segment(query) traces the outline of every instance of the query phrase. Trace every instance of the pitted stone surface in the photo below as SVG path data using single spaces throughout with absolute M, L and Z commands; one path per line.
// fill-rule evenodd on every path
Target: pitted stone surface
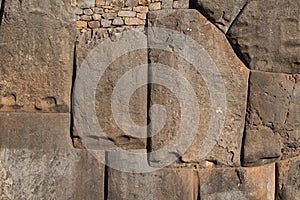
M 247 4 L 242 12 L 230 29 L 228 33 L 228 38 L 236 49 L 240 56 L 247 64 L 251 69 L 272 72 L 300 74 L 300 33 L 299 35 L 300 28 L 299 24 L 300 14 L 300 2 L 294 0 L 278 1 L 270 0 L 264 1 L 250 0 Z
M 70 112 L 70 97 L 72 80 L 73 62 L 73 47 L 75 40 L 75 35 L 76 31 L 74 21 L 75 16 L 69 0 L 57 1 L 53 1 L 47 0 L 42 2 L 37 0 L 31 1 L 5 1 L 4 15 L 1 23 L 0 40 L 0 111 L 30 111 L 53 112 Z
M 185 40 L 178 47 L 170 46 L 165 40 L 162 45 L 165 50 L 159 50 L 151 49 L 149 59 L 151 63 L 159 63 L 167 65 L 181 73 L 191 84 L 197 96 L 199 105 L 200 112 L 198 128 L 199 133 L 187 151 L 180 159 L 185 163 L 198 163 L 206 160 L 218 163 L 218 165 L 235 166 L 240 165 L 240 150 L 242 143 L 242 139 L 246 109 L 246 103 L 248 75 L 248 70 L 236 56 L 230 46 L 223 34 L 212 24 L 199 13 L 195 10 L 163 10 L 150 13 L 148 24 L 155 27 L 161 27 L 176 30 L 192 38 L 201 45 L 208 53 L 215 63 L 224 84 L 226 96 L 226 103 L 227 108 L 225 116 L 225 124 L 220 134 L 220 137 L 212 151 L 204 158 L 199 158 L 200 149 L 207 132 L 210 118 L 210 93 L 205 82 L 199 73 L 185 60 L 174 53 L 174 48 L 181 48 L 185 47 Z M 151 150 L 155 151 L 164 147 L 175 135 L 180 123 L 180 111 L 176 97 L 171 91 L 160 85 L 150 85 L 150 105 L 156 104 L 160 104 L 164 106 L 168 117 L 165 125 L 161 131 L 151 139 Z M 172 159 L 176 158 L 181 153 L 165 150 L 169 155 L 165 155 L 150 156 L 150 164 L 154 166 L 160 166 Z M 179 145 L 183 145 L 192 138 L 183 135 L 190 133 L 184 131 L 180 133 L 183 139 Z M 155 116 L 150 113 L 150 118 L 159 121 L 162 116 Z M 150 68 L 151 76 L 155 76 L 154 71 Z M 151 136 L 151 130 L 156 128 L 154 126 L 149 129 Z M 192 120 L 188 126 L 194 125 Z M 211 66 L 201 66 L 208 69 Z M 213 124 L 214 126 L 219 124 Z
M 196 0 L 194 4 L 195 7 L 220 29 L 225 33 L 226 33 L 233 22 L 238 15 L 242 10 L 247 0 Z
M 293 75 L 273 73 L 254 71 L 250 74 L 249 87 L 249 93 L 246 123 L 245 137 L 243 165 L 259 165 L 268 162 L 274 161 L 274 159 L 283 158 L 283 159 L 299 155 L 300 153 L 300 137 L 299 133 L 300 127 L 300 115 L 299 111 L 300 107 L 299 94 L 300 88 L 299 75 Z

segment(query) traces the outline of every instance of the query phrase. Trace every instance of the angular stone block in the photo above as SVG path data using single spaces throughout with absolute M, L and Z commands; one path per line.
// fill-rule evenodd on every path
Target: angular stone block
M 299 75 L 293 75 L 273 73 L 253 71 L 250 76 L 249 85 L 249 93 L 247 113 L 245 135 L 246 140 L 245 140 L 243 164 L 246 165 L 263 164 L 260 162 L 268 162 L 280 157 L 282 158 L 286 158 L 300 155 L 300 137 L 299 133 L 300 127 L 300 92 Z M 268 146 L 270 150 L 266 150 Z M 266 149 L 263 152 L 262 149 Z
M 227 200 L 237 199 L 241 200 L 258 199 L 273 200 L 275 192 L 275 164 L 272 164 L 263 166 L 251 168 L 219 168 L 203 169 L 198 171 L 199 185 L 199 199 L 212 200 L 222 199 Z
M 148 24 L 153 27 L 149 30 L 148 45 L 153 47 L 157 46 L 156 49 L 150 49 L 149 59 L 151 63 L 149 70 L 149 81 L 161 79 L 162 83 L 150 84 L 150 106 L 157 104 L 164 106 L 164 109 L 160 107 L 149 114 L 151 121 L 149 131 L 151 138 L 151 147 L 154 152 L 150 156 L 150 162 L 152 166 L 163 166 L 178 158 L 182 163 L 198 163 L 207 160 L 221 165 L 240 166 L 240 154 L 246 109 L 246 101 L 249 71 L 236 56 L 223 34 L 203 16 L 197 10 L 163 10 L 149 13 L 149 19 Z M 162 75 L 165 73 L 157 63 L 165 65 L 174 75 Z M 198 129 L 195 139 L 191 134 L 194 128 Z M 199 111 L 198 115 L 191 116 L 197 108 Z M 170 30 L 156 30 L 156 27 L 166 28 Z M 185 79 L 181 84 L 179 80 L 182 75 Z M 170 29 L 179 32 L 171 34 Z M 189 109 L 182 115 L 184 109 Z M 195 95 L 195 102 L 191 97 Z M 168 86 L 163 85 L 169 81 Z M 187 82 L 191 85 L 182 84 Z M 165 114 L 161 113 L 165 109 Z M 184 148 L 189 148 L 184 152 Z M 153 33 L 150 35 L 153 28 Z
M 279 200 L 285 200 L 287 199 L 292 200 L 296 200 L 300 199 L 300 157 L 296 157 L 286 160 L 280 161 L 276 163 L 277 179 L 276 184 L 277 182 L 276 189 L 277 193 L 276 195 L 276 199 Z
M 193 6 L 198 10 L 204 15 L 221 30 L 225 33 L 226 33 L 233 22 L 238 15 L 242 10 L 246 3 L 246 0 L 196 0 L 191 2 L 195 5 Z
M 59 113 L 55 114 L 51 113 L 27 113 L 11 112 L 13 113 L 5 112 L 0 112 L 0 148 L 5 149 L 5 148 L 12 149 L 42 149 L 52 151 L 59 148 L 64 149 L 68 149 L 72 147 L 72 141 L 69 133 L 70 131 L 70 114 L 63 114 Z
M 37 0 L 31 1 L 5 1 L 5 7 L 3 8 L 4 13 L 1 25 L 0 40 L 0 111 L 31 111 L 54 112 L 70 112 L 70 97 L 72 80 L 73 62 L 73 54 L 76 29 L 74 12 L 69 0 L 56 1 L 48 0 L 42 2 Z
M 108 199 L 111 200 L 119 199 L 134 200 L 142 200 L 146 199 L 153 200 L 157 199 L 164 200 L 174 199 L 175 200 L 190 200 L 194 199 L 194 194 L 193 171 L 185 169 L 164 169 L 157 171 L 149 173 L 138 173 L 132 174 L 119 171 L 108 168 Z
M 86 151 L 78 150 L 63 151 L 57 150 L 40 150 L 18 149 L 0 149 L 0 168 L 1 172 L 0 181 L 0 187 L 3 192 L 1 194 L 1 199 L 74 199 L 78 200 L 85 199 L 104 199 L 104 166 L 96 160 L 93 156 L 89 155 Z
M 86 151 L 74 149 L 71 144 L 70 131 L 70 118 L 69 114 L 8 113 L 0 113 L 0 135 L 1 139 L 0 152 L 0 198 L 5 199 L 97 199 L 101 200 L 104 199 L 104 165 L 93 155 Z
M 240 16 L 236 20 L 228 32 L 228 38 L 244 60 L 251 69 L 271 72 L 292 73 L 300 73 L 300 60 L 299 45 L 300 35 L 299 33 L 300 5 L 298 1 L 291 0 L 281 1 L 268 0 L 266 1 L 249 1 Z
M 80 137 L 85 134 L 78 130 L 78 126 L 93 122 L 98 123 L 102 130 L 102 132 L 97 127 L 91 131 L 87 132 L 89 139 L 93 140 L 100 149 L 107 149 L 109 145 L 105 145 L 107 138 L 115 145 L 127 149 L 145 149 L 147 132 L 146 133 L 147 115 L 147 86 L 145 86 L 147 82 L 147 66 L 144 67 L 144 71 L 135 70 L 136 67 L 147 64 L 148 60 L 147 51 L 147 40 L 145 34 L 140 31 L 136 31 L 128 33 L 124 29 L 113 32 L 97 32 L 95 38 L 87 33 L 80 35 L 77 47 L 76 55 L 77 63 L 77 77 L 75 81 L 75 89 L 90 83 L 95 86 L 88 86 L 75 95 L 74 105 L 75 115 L 74 114 L 75 125 Z M 80 113 L 94 108 L 97 119 L 93 119 Z M 87 75 L 81 76 L 87 71 L 91 71 Z M 99 72 L 103 73 L 96 78 L 95 74 L 99 74 Z M 95 105 L 91 105 L 92 100 L 95 100 Z M 78 101 L 83 102 L 84 105 L 79 105 Z M 137 132 L 135 126 L 141 127 Z M 131 89 L 134 91 L 128 98 Z M 88 131 L 84 127 L 82 131 Z M 124 89 L 118 90 L 121 86 Z M 139 84 L 144 82 L 144 86 Z M 86 94 L 91 91 L 90 95 Z

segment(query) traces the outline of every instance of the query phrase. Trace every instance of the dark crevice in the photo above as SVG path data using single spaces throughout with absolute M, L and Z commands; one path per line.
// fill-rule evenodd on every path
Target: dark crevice
M 146 149 L 148 153 L 152 151 L 151 133 L 151 127 L 149 126 L 151 122 L 150 114 L 151 100 L 151 85 L 149 84 L 147 84 L 147 140 Z M 150 83 L 152 77 L 151 76 L 151 68 L 150 70 L 151 65 L 150 62 L 151 62 L 149 58 L 148 60 L 148 69 L 147 82 Z M 148 56 L 149 54 L 149 49 L 148 51 Z M 149 161 L 149 158 L 148 159 Z
M 74 44 L 73 59 L 73 66 L 72 83 L 71 87 L 70 104 L 70 111 L 71 109 L 70 116 L 71 117 L 70 124 L 70 136 L 72 140 L 73 145 L 74 147 L 77 145 L 74 145 L 74 139 L 80 140 L 80 138 L 76 133 L 74 123 L 74 101 L 73 97 L 74 93 L 74 86 L 77 73 L 77 65 L 76 61 L 77 53 L 76 51 L 77 45 L 76 41 Z
M 245 122 L 244 126 L 244 129 L 243 134 L 241 147 L 240 151 L 241 153 L 240 158 L 240 162 L 243 167 L 243 162 L 245 157 L 244 153 L 244 149 L 243 148 L 245 144 L 246 134 L 246 130 L 248 119 L 247 121 L 248 115 L 248 109 L 250 93 L 250 85 L 251 71 L 248 76 L 248 82 L 247 91 L 246 95 L 247 93 L 246 102 L 246 110 L 244 124 Z
M 108 198 L 108 168 L 107 163 L 106 163 L 105 167 L 104 178 L 104 200 L 107 200 Z M 107 157 L 108 155 L 109 154 L 105 153 L 105 162 L 107 162 L 108 159 Z
M 231 31 L 230 31 L 233 26 L 240 17 L 244 11 L 247 6 L 249 2 L 248 0 L 247 0 L 244 6 L 243 6 L 238 14 L 232 22 L 228 29 L 228 30 L 225 35 L 231 46 L 235 53 L 244 64 L 247 68 L 251 69 L 250 67 L 250 63 L 251 59 L 249 55 L 247 54 L 243 54 L 241 51 L 241 47 L 238 43 L 237 39 L 233 39 L 230 34 Z
M 3 0 L 1 1 L 0 14 L 0 28 L 1 26 L 4 14 L 5 2 L 5 0 Z
M 280 198 L 278 198 L 279 196 L 279 172 L 278 165 L 279 164 L 275 163 L 275 188 L 274 199 L 276 200 Z
M 228 28 L 228 30 L 226 34 L 226 36 L 228 32 L 229 33 L 233 25 L 236 23 L 237 19 L 239 19 L 240 15 L 241 16 L 249 2 L 249 0 L 247 0 L 243 6 L 240 11 L 234 19 Z

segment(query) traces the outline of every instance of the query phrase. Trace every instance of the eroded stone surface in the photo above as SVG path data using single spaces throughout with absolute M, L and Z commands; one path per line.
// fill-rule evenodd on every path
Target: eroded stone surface
M 142 42 L 140 50 L 129 51 L 125 51 L 125 46 L 121 47 L 121 42 L 127 41 L 126 48 L 131 45 L 135 46 L 132 39 L 128 39 L 124 34 L 125 29 L 116 29 L 112 32 L 100 29 L 95 36 L 90 34 L 90 32 L 81 35 L 77 47 L 77 71 L 80 76 L 81 66 L 87 55 L 99 46 L 104 45 L 100 42 L 112 42 L 115 46 L 106 51 L 102 51 L 96 54 L 97 63 L 109 60 L 112 62 L 106 66 L 88 66 L 89 69 L 97 71 L 106 68 L 103 74 L 96 81 L 97 87 L 94 95 L 88 96 L 84 94 L 78 94 L 80 98 L 84 99 L 83 102 L 87 102 L 85 106 L 94 106 L 89 104 L 92 98 L 95 98 L 95 108 L 99 124 L 106 137 L 119 147 L 127 149 L 146 149 L 146 144 L 147 102 L 147 86 L 137 86 L 139 82 L 147 82 L 147 70 L 143 71 L 129 77 L 132 86 L 121 82 L 121 85 L 128 85 L 127 89 L 136 88 L 129 100 L 129 104 L 126 105 L 126 95 L 116 91 L 117 99 L 116 108 L 114 114 L 112 108 L 112 101 L 113 93 L 118 82 L 125 74 L 131 71 L 134 72 L 134 68 L 148 63 L 147 49 L 143 49 L 147 44 L 146 36 L 138 30 L 138 34 L 143 34 L 144 38 Z M 136 125 L 144 127 L 139 133 L 139 137 L 131 134 L 132 125 L 126 122 L 127 118 L 131 118 Z M 89 138 L 95 138 L 95 141 L 99 143 L 99 148 L 106 149 L 109 147 L 100 144 L 103 140 L 104 144 L 106 139 L 100 138 L 95 134 Z M 92 121 L 87 117 L 85 118 L 79 115 L 75 115 L 75 122 L 86 123 L 86 120 Z M 129 106 L 130 116 L 125 115 L 124 106 Z M 78 105 L 75 101 L 75 107 L 84 110 L 83 105 Z M 113 59 L 112 54 L 117 55 L 121 53 L 119 57 Z M 126 127 L 126 130 L 119 125 L 121 124 Z M 97 73 L 94 72 L 90 74 L 92 76 Z M 129 34 L 134 37 L 134 32 Z M 92 78 L 86 77 L 89 81 Z M 101 47 L 106 47 L 109 45 L 105 45 Z M 76 84 L 79 84 L 76 78 Z M 80 130 L 77 130 L 80 136 Z
M 171 199 L 178 200 L 184 199 L 188 200 L 192 200 L 194 195 L 193 188 L 193 171 L 185 169 L 164 169 L 150 173 L 140 173 L 132 174 L 119 171 L 108 168 L 108 199 L 111 200 L 117 199 L 140 200 L 154 200 L 158 199 L 163 200 L 167 200 Z
M 217 70 L 213 72 L 207 72 L 206 70 L 212 67 L 210 63 L 201 62 L 204 73 L 200 74 L 192 65 L 186 62 L 185 57 L 181 58 L 176 52 L 179 52 L 187 46 L 186 40 L 174 39 L 179 45 L 169 44 L 171 39 L 166 37 L 166 41 L 159 41 L 163 50 L 151 50 L 149 56 L 151 63 L 150 72 L 152 77 L 160 74 L 155 74 L 155 63 L 160 63 L 171 67 L 176 70 L 186 78 L 191 85 L 197 97 L 200 112 L 199 116 L 198 133 L 192 144 L 184 155 L 181 156 L 180 148 L 186 145 L 192 139 L 190 136 L 190 127 L 194 126 L 196 122 L 195 118 L 191 119 L 180 134 L 180 143 L 175 144 L 175 150 L 165 148 L 163 154 L 150 155 L 150 163 L 154 166 L 161 166 L 173 159 L 180 157 L 181 161 L 188 163 L 197 163 L 208 160 L 219 165 L 234 166 L 240 165 L 240 151 L 244 126 L 244 120 L 246 109 L 246 104 L 248 73 L 247 69 L 235 55 L 229 44 L 223 34 L 212 24 L 196 10 L 163 10 L 149 13 L 149 25 L 156 27 L 162 27 L 176 30 L 185 35 L 189 36 L 199 43 L 198 48 L 202 46 L 216 65 Z M 160 132 L 152 137 L 151 142 L 152 151 L 159 150 L 169 143 L 176 135 L 176 131 L 179 129 L 180 117 L 179 101 L 174 93 L 160 85 L 154 84 L 150 88 L 150 105 L 159 104 L 165 106 L 167 119 L 165 124 Z M 211 115 L 211 106 L 210 95 L 213 93 L 226 93 L 226 99 L 224 99 L 227 108 L 225 116 L 225 123 L 217 142 L 212 151 L 204 158 L 200 156 L 200 150 L 206 134 L 210 137 L 214 138 L 215 132 L 209 133 L 208 129 Z M 209 91 L 203 76 L 209 76 L 209 73 L 216 73 L 213 77 L 221 77 L 224 84 L 225 91 L 217 87 L 216 91 Z M 150 119 L 161 123 L 163 115 L 156 115 L 150 112 Z M 155 134 L 153 130 L 157 129 L 155 122 L 149 130 L 151 135 Z M 178 82 L 174 81 L 172 88 L 181 87 Z M 184 97 L 187 88 L 181 88 L 180 90 Z M 217 107 L 213 112 L 218 114 L 223 113 Z M 189 100 L 185 100 L 185 105 L 193 106 Z M 161 31 L 153 32 L 158 36 L 162 35 Z M 212 126 L 219 126 L 218 122 Z M 188 46 L 188 49 L 197 48 Z M 201 56 L 197 54 L 193 58 Z M 204 60 L 209 58 L 203 57 Z
M 277 182 L 276 189 L 277 193 L 276 195 L 276 199 L 281 200 L 289 199 L 290 200 L 296 200 L 300 198 L 300 157 L 296 157 L 294 158 L 282 161 L 276 163 L 277 171 Z
M 235 22 L 230 29 L 228 36 L 234 46 L 241 55 L 242 59 L 248 64 L 251 69 L 273 72 L 290 73 L 300 73 L 300 33 L 299 35 L 300 28 L 299 24 L 300 14 L 300 5 L 299 1 L 290 0 L 284 1 L 272 1 L 274 0 L 261 1 L 253 0 L 248 3 L 242 13 Z
M 275 164 L 274 164 L 250 168 L 223 168 L 217 169 L 213 168 L 209 169 L 203 169 L 198 171 L 199 183 L 199 193 L 200 199 L 211 200 L 221 199 L 228 200 L 236 199 L 243 200 L 256 199 L 260 199 L 273 200 L 275 192 Z
M 58 114 L 8 113 L 0 113 L 0 134 L 1 138 L 0 153 L 0 194 L 1 199 L 94 199 L 104 199 L 104 165 L 99 162 L 95 157 L 86 151 L 74 149 L 71 144 L 71 140 L 69 130 L 70 118 L 69 114 Z
M 246 0 L 197 0 L 193 3 L 196 8 L 203 14 L 213 23 L 225 33 L 226 33 L 234 20 L 238 15 L 239 14 L 246 3 Z
M 261 162 L 268 162 L 267 160 L 281 157 L 284 158 L 296 156 L 300 154 L 300 115 L 299 111 L 300 107 L 299 94 L 300 88 L 299 75 L 291 75 L 253 71 L 255 72 L 251 72 L 249 84 L 249 99 L 247 113 L 245 135 L 246 139 L 244 149 L 245 153 L 244 155 L 243 164 L 261 164 Z M 261 151 L 268 145 L 270 149 L 266 151 Z M 260 141 L 256 140 L 260 137 Z M 283 145 L 278 145 L 279 142 Z
M 76 33 L 73 9 L 69 0 L 57 1 L 53 1 L 47 0 L 42 2 L 38 0 L 32 1 L 5 1 L 4 15 L 1 23 L 0 42 L 0 111 L 31 111 L 54 112 L 70 112 L 70 93 L 72 81 L 73 55 L 73 47 Z

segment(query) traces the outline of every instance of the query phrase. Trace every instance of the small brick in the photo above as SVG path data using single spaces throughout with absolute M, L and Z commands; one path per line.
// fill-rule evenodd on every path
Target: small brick
M 83 10 L 78 7 L 75 7 L 74 11 L 76 15 L 82 15 L 83 14 Z
M 96 0 L 96 6 L 104 6 L 105 4 L 105 0 Z
M 96 7 L 92 9 L 94 13 L 99 14 L 103 14 L 104 12 L 103 8 L 100 8 Z
M 92 16 L 84 15 L 82 15 L 80 19 L 83 21 L 88 21 L 92 20 Z
M 146 19 L 146 13 L 137 13 L 137 17 L 144 20 Z
M 93 14 L 93 17 L 92 15 L 93 20 L 98 21 L 100 21 L 102 18 L 103 17 L 99 14 Z
M 93 13 L 92 9 L 84 9 L 83 13 L 86 15 L 92 15 Z
M 148 10 L 148 7 L 144 6 L 136 6 L 138 7 L 133 7 L 133 11 L 144 13 L 148 12 L 149 8 Z
M 77 28 L 81 29 L 82 28 L 87 28 L 87 22 L 85 21 L 78 21 L 76 22 Z
M 112 23 L 112 25 L 114 25 L 119 26 L 124 24 L 124 20 L 123 22 L 122 18 L 118 17 L 114 19 Z
M 102 15 L 104 19 L 112 20 L 113 19 L 118 16 L 117 15 L 116 13 L 105 13 Z
M 148 6 L 151 2 L 151 0 L 139 0 L 139 5 L 143 5 Z
M 108 27 L 110 27 L 112 22 L 112 21 L 106 19 L 102 19 L 104 20 L 101 20 L 101 26 L 105 28 Z
M 100 22 L 98 21 L 91 21 L 89 22 L 88 23 L 88 27 L 94 29 L 95 28 L 99 28 L 100 26 Z
M 173 7 L 173 0 L 162 0 L 162 9 L 172 9 Z
M 150 11 L 155 10 L 160 10 L 161 8 L 161 3 L 159 2 L 154 2 L 156 3 L 152 3 L 149 5 L 149 9 Z
M 135 17 L 136 16 L 136 12 L 132 11 L 119 11 L 118 14 L 118 16 L 123 17 Z
M 125 24 L 128 25 L 145 25 L 146 21 L 138 18 L 125 18 Z

